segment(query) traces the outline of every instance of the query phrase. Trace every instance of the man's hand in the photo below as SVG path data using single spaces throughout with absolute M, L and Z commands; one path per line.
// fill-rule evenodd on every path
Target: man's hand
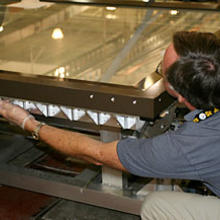
M 0 99 L 0 113 L 4 118 L 10 122 L 11 122 L 19 126 L 22 126 L 23 123 L 25 118 L 27 118 L 30 114 L 26 111 L 20 107 L 16 105 L 12 104 L 7 101 L 1 101 Z

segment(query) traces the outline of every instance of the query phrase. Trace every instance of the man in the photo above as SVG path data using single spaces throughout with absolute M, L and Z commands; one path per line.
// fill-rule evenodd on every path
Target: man
M 220 41 L 212 34 L 208 33 L 186 32 L 177 32 L 173 38 L 173 42 L 166 50 L 162 64 L 162 68 L 164 76 L 165 86 L 168 92 L 177 98 L 179 102 L 184 103 L 191 111 L 186 117 L 186 122 L 176 131 L 172 131 L 153 138 L 136 140 L 132 139 L 127 139 L 108 143 L 104 143 L 89 138 L 81 134 L 76 133 L 55 128 L 38 122 L 25 111 L 22 109 L 4 101 L 0 101 L 0 114 L 11 122 L 21 126 L 26 130 L 30 132 L 34 132 L 35 135 L 55 149 L 69 155 L 87 160 L 99 165 L 103 164 L 138 175 L 146 177 L 151 177 L 200 180 L 204 182 L 215 195 L 220 196 L 220 112 L 218 112 L 220 107 Z M 188 193 L 166 192 L 155 192 L 147 196 L 141 213 L 142 219 L 154 220 L 173 219 L 199 219 L 197 220 L 210 219 L 214 220 L 220 219 L 220 201 L 217 197 L 203 196 Z

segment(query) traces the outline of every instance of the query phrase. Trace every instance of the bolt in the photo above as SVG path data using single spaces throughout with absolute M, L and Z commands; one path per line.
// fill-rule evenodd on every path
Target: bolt
M 112 97 L 111 100 L 111 102 L 115 102 L 115 97 Z

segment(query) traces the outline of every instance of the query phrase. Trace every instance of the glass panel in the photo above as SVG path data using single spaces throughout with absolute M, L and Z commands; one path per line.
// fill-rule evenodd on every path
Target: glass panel
M 46 75 L 62 78 L 68 78 L 135 86 L 144 78 L 148 79 L 145 85 L 149 86 L 161 77 L 152 74 L 162 57 L 163 52 L 171 40 L 174 32 L 180 30 L 194 30 L 216 32 L 220 26 L 220 12 L 155 9 L 137 8 L 118 8 L 99 6 L 93 6 L 66 4 L 61 4 L 41 2 L 34 4 L 28 4 L 28 0 L 23 2 L 0 7 L 0 69 L 5 70 L 31 74 Z

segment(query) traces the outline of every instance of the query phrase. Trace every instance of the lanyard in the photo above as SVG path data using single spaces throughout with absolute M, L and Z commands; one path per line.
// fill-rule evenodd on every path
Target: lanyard
M 213 110 L 209 110 L 203 111 L 199 113 L 194 117 L 193 122 L 198 123 L 201 121 L 203 121 L 212 116 L 216 113 L 220 111 L 220 109 L 216 108 L 211 109 Z

